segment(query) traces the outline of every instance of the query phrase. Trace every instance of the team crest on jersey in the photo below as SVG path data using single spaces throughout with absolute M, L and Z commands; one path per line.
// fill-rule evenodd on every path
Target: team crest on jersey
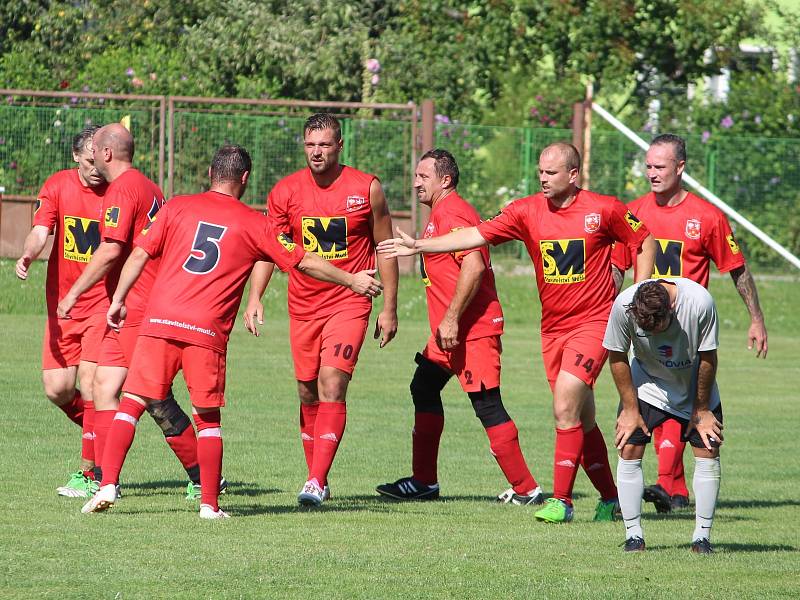
M 740 250 L 738 245 L 734 238 L 732 233 L 726 236 L 726 240 L 733 254 L 739 254 Z
M 684 245 L 683 241 L 677 240 L 657 239 L 657 246 L 655 260 L 653 277 L 660 278 L 682 277 L 682 254 Z
M 425 231 L 423 235 L 424 238 L 428 238 L 433 237 L 433 235 L 435 231 L 435 227 L 434 223 L 430 222 L 429 222 L 426 227 Z
M 635 232 L 639 230 L 642 224 L 640 220 L 628 210 L 625 215 L 625 219 L 628 224 L 633 232 Z
M 155 218 L 156 214 L 162 206 L 163 202 L 159 202 L 158 198 L 154 196 L 153 201 L 150 208 L 148 212 L 148 217 L 152 222 Z
M 346 202 L 346 210 L 349 212 L 357 210 L 367 204 L 367 200 L 364 196 L 352 195 L 347 197 Z
M 64 235 L 63 254 L 65 259 L 77 262 L 88 263 L 93 253 L 98 247 L 100 243 L 100 226 L 99 221 L 87 218 L 64 215 Z
M 291 238 L 284 233 L 280 233 L 277 237 L 277 241 L 286 249 L 286 251 L 290 253 L 293 252 L 297 245 L 291 240 Z
M 584 216 L 584 228 L 585 232 L 590 233 L 594 233 L 598 231 L 600 227 L 601 219 L 601 215 L 597 213 L 591 213 Z
M 302 216 L 301 225 L 304 250 L 315 253 L 327 260 L 334 260 L 347 258 L 348 254 L 347 241 L 347 217 L 314 217 Z
M 542 260 L 542 272 L 545 283 L 554 284 L 570 284 L 585 281 L 585 241 L 582 237 L 578 239 L 550 240 L 541 240 L 539 244 Z
M 701 222 L 696 219 L 688 219 L 686 222 L 685 231 L 685 235 L 690 239 L 696 240 L 700 238 L 701 232 Z
M 120 214 L 120 208 L 116 206 L 112 206 L 107 208 L 105 213 L 104 220 L 104 227 L 112 227 L 117 228 Z

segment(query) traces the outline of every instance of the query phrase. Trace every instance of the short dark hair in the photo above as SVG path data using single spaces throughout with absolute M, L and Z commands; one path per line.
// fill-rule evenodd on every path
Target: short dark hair
M 441 179 L 446 175 L 451 176 L 451 188 L 456 189 L 459 181 L 459 171 L 456 160 L 452 154 L 446 150 L 437 148 L 427 152 L 421 157 L 420 162 L 428 158 L 433 158 L 435 162 L 434 168 L 437 176 Z
M 677 135 L 671 134 L 662 134 L 655 137 L 651 142 L 651 146 L 658 145 L 668 144 L 672 146 L 676 161 L 681 162 L 681 161 L 685 162 L 687 158 L 685 140 Z
M 303 131 L 304 137 L 308 131 L 313 131 L 329 129 L 333 131 L 335 136 L 336 141 L 341 140 L 341 125 L 338 119 L 333 115 L 329 113 L 316 113 L 312 115 L 305 121 Z
M 631 315 L 642 330 L 647 331 L 652 331 L 670 317 L 671 305 L 669 294 L 663 285 L 658 281 L 647 281 L 639 285 L 630 304 L 626 306 L 627 313 Z
M 575 170 L 581 171 L 581 157 L 577 148 L 572 143 L 561 141 L 550 144 L 541 151 L 540 156 L 546 152 L 555 151 L 561 154 L 565 165 L 568 171 Z
M 100 128 L 100 126 L 94 125 L 89 125 L 73 137 L 72 142 L 72 152 L 75 154 L 80 154 L 85 148 L 87 143 L 92 139 L 94 135 Z
M 215 154 L 212 160 L 211 167 L 211 179 L 212 183 L 230 182 L 239 182 L 245 172 L 250 172 L 252 168 L 252 163 L 250 155 L 243 146 L 235 145 L 223 145 Z

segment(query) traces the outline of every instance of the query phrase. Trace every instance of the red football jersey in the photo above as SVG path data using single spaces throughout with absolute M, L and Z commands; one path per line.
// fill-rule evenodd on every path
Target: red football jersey
M 650 192 L 628 204 L 628 209 L 644 222 L 658 242 L 653 278 L 685 277 L 708 288 L 711 259 L 715 263 L 720 272 L 726 273 L 745 264 L 745 259 L 736 242 L 727 219 L 720 209 L 690 192 L 677 206 L 658 206 L 654 193 Z M 635 265 L 630 250 L 624 247 L 615 247 L 611 262 L 625 270 Z
M 134 238 L 150 224 L 164 203 L 164 196 L 159 187 L 139 171 L 131 168 L 121 175 L 110 184 L 104 198 L 103 213 L 102 239 L 121 243 L 123 248 L 122 254 L 112 270 L 108 274 L 106 278 L 109 296 L 113 296 L 123 264 L 132 251 Z M 127 303 L 128 312 L 127 321 L 130 325 L 141 324 L 147 302 L 158 268 L 158 259 L 149 262 L 128 296 Z
M 246 283 L 255 262 L 261 260 L 273 262 L 283 270 L 292 269 L 302 258 L 305 252 L 281 237 L 266 217 L 231 196 L 216 192 L 208 192 L 198 195 L 174 197 L 161 211 L 151 225 L 134 242 L 152 257 L 162 257 L 139 335 L 178 340 L 205 347 L 224 353 Z
M 573 202 L 566 208 L 555 208 L 542 193 L 516 200 L 504 208 L 496 218 L 477 225 L 481 235 L 493 245 L 517 238 L 524 242 L 534 265 L 542 308 L 542 332 L 552 334 L 568 331 L 578 325 L 590 322 L 606 322 L 615 296 L 615 288 L 611 274 L 611 246 L 616 241 L 638 248 L 649 233 L 645 226 L 632 215 L 618 199 L 580 189 Z
M 309 169 L 305 168 L 279 181 L 271 191 L 268 198 L 268 214 L 278 230 L 284 233 L 307 252 L 312 252 L 331 262 L 340 269 L 354 273 L 362 270 L 375 268 L 375 246 L 370 225 L 371 206 L 369 192 L 374 176 L 344 165 L 340 175 L 330 187 L 322 188 L 317 185 Z M 293 269 L 289 274 L 288 300 L 289 314 L 296 319 L 309 320 L 330 315 L 341 310 L 362 308 L 369 313 L 372 300 L 335 284 L 318 281 Z
M 77 169 L 68 169 L 56 173 L 47 179 L 39 193 L 33 224 L 47 227 L 54 234 L 54 244 L 48 262 L 46 286 L 46 299 L 49 315 L 54 316 L 59 299 L 67 293 L 83 271 L 100 242 L 100 223 L 102 218 L 103 196 L 107 188 L 106 184 L 95 188 L 84 186 L 79 177 Z M 72 318 L 80 318 L 107 310 L 108 298 L 104 283 L 100 281 L 81 296 L 71 312 Z
M 494 274 L 491 268 L 488 248 L 483 247 L 470 251 L 446 254 L 420 254 L 420 263 L 421 273 L 426 289 L 430 327 L 434 334 L 446 312 L 454 295 L 463 257 L 471 252 L 480 252 L 487 270 L 484 274 L 479 288 L 470 304 L 466 308 L 459 322 L 459 340 L 469 340 L 503 334 L 503 312 L 496 291 Z M 478 225 L 481 221 L 477 211 L 456 193 L 452 193 L 435 203 L 431 211 L 430 219 L 424 231 L 423 238 L 429 238 L 444 235 L 457 229 Z

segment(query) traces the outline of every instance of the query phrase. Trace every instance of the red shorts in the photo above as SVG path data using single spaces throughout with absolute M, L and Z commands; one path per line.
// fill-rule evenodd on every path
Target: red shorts
M 606 324 L 594 322 L 579 326 L 564 334 L 553 336 L 542 334 L 542 354 L 547 378 L 552 390 L 559 372 L 564 371 L 574 375 L 586 383 L 592 389 L 608 356 L 608 352 L 602 345 Z
M 212 408 L 225 406 L 224 396 L 226 369 L 226 355 L 210 349 L 179 341 L 142 335 L 137 339 L 134 354 L 124 386 L 123 391 L 147 398 L 163 400 L 166 396 L 178 371 L 182 369 L 193 406 Z
M 126 322 L 118 333 L 107 326 L 103 337 L 98 362 L 98 366 L 107 366 L 128 368 L 131 363 L 136 342 L 139 334 L 140 324 L 130 325 Z
M 106 314 L 102 312 L 79 319 L 61 319 L 48 317 L 45 326 L 42 354 L 42 369 L 46 370 L 64 368 L 77 365 L 82 361 L 97 362 L 100 350 L 101 343 L 106 326 Z
M 466 392 L 474 392 L 499 387 L 501 367 L 500 358 L 502 347 L 500 335 L 462 341 L 453 351 L 443 351 L 437 346 L 435 338 L 431 336 L 422 354 L 427 359 L 457 376 L 462 388 Z
M 311 381 L 317 378 L 321 366 L 328 366 L 336 368 L 352 376 L 368 326 L 369 312 L 365 313 L 363 307 L 356 310 L 346 310 L 313 320 L 298 320 L 290 317 L 290 339 L 296 379 L 300 381 Z

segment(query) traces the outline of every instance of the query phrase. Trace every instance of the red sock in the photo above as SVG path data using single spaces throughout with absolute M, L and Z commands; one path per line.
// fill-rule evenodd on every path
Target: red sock
M 584 434 L 584 446 L 581 464 L 590 480 L 601 496 L 601 500 L 605 501 L 616 499 L 618 495 L 609 463 L 607 449 L 603 436 L 597 424 L 592 430 Z
M 94 432 L 95 411 L 93 401 L 83 399 L 83 406 L 82 433 L 82 459 L 88 462 L 95 463 Z
M 491 451 L 501 469 L 516 493 L 526 495 L 536 488 L 538 484 L 530 472 L 521 450 L 518 438 L 518 431 L 513 420 L 505 423 L 487 428 L 486 432 L 490 442 Z
M 58 408 L 62 410 L 71 421 L 81 427 L 83 423 L 84 402 L 79 390 L 75 390 L 74 395 L 72 400 L 63 405 L 59 405 Z
M 314 450 L 312 466 L 309 473 L 309 479 L 316 479 L 322 487 L 327 484 L 327 477 L 345 430 L 346 420 L 346 404 L 342 402 L 320 402 L 315 426 L 314 439 Z
M 320 404 L 319 403 L 309 404 L 300 402 L 300 427 L 301 439 L 306 462 L 309 474 L 313 463 L 314 447 L 314 435 L 315 425 Z
M 554 459 L 553 497 L 560 499 L 570 504 L 572 503 L 572 492 L 584 443 L 583 425 L 579 424 L 575 427 L 567 429 L 556 429 L 556 437 Z
M 197 453 L 200 469 L 201 491 L 201 504 L 209 504 L 215 511 L 219 510 L 218 500 L 220 479 L 222 470 L 223 448 L 221 429 L 221 415 L 219 410 L 193 414 L 197 427 Z
M 111 425 L 105 445 L 101 466 L 103 474 L 101 485 L 115 484 L 119 483 L 119 474 L 134 438 L 138 422 L 146 407 L 135 400 L 123 395 L 121 402 Z M 106 411 L 98 411 L 97 415 Z
M 95 461 L 96 465 L 102 467 L 103 456 L 110 429 L 117 411 L 116 408 L 112 410 L 95 410 L 94 423 L 94 433 Z
M 680 494 L 688 496 L 683 470 L 682 458 L 686 442 L 681 442 L 681 423 L 674 419 L 668 419 L 658 428 L 659 434 L 654 441 L 658 450 L 658 478 L 657 483 L 670 495 Z
M 430 485 L 438 483 L 437 465 L 438 461 L 438 452 L 440 441 L 444 426 L 444 415 L 422 412 L 415 412 L 415 419 L 412 431 L 412 475 L 414 479 L 423 484 Z
M 165 436 L 166 441 L 188 474 L 198 466 L 198 441 L 193 427 L 190 424 L 181 434 L 174 436 Z

